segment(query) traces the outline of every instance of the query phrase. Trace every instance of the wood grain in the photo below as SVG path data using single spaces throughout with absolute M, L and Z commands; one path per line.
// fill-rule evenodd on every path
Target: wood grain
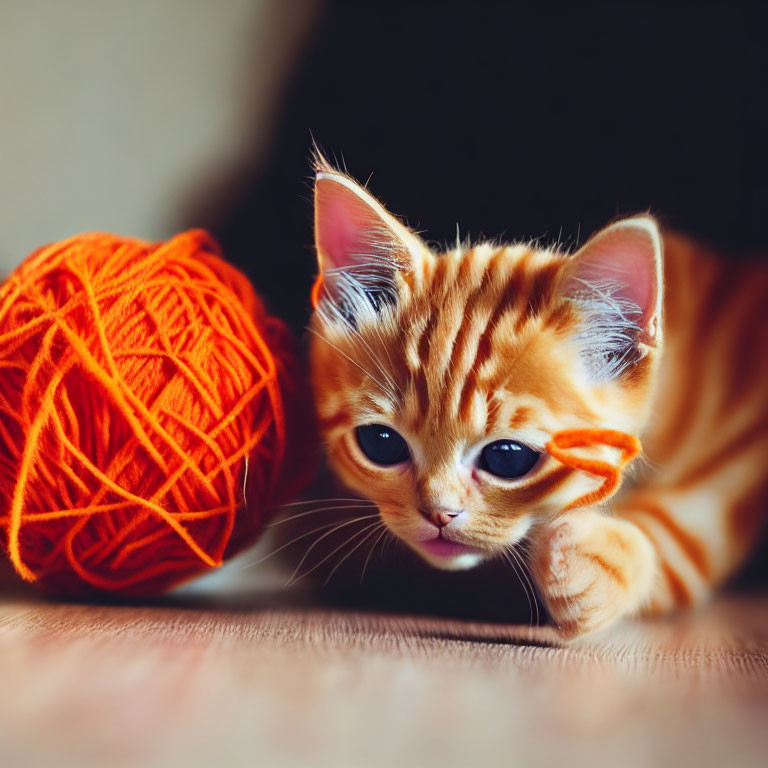
M 375 766 L 382 765 L 623 765 L 762 765 L 768 744 L 768 598 L 731 598 L 674 620 L 631 624 L 592 641 L 559 648 L 550 629 L 407 616 L 273 607 L 226 610 L 172 604 L 141 606 L 52 604 L 25 599 L 0 604 L 0 760 L 3 765 L 249 765 Z

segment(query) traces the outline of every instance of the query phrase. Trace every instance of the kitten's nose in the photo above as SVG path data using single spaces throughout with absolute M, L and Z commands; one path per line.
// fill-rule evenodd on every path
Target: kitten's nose
M 435 525 L 439 527 L 444 527 L 461 514 L 463 510 L 456 510 L 444 507 L 433 507 L 429 508 L 422 508 L 418 511 Z

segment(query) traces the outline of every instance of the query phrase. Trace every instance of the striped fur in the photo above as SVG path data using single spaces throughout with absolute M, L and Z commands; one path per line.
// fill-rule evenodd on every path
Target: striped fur
M 611 283 L 574 278 L 575 257 L 533 245 L 461 245 L 437 255 L 348 178 L 323 165 L 319 172 L 316 228 L 321 271 L 327 282 L 313 320 L 312 373 L 318 414 L 331 465 L 347 486 L 376 502 L 389 529 L 438 568 L 465 568 L 527 540 L 532 572 L 549 611 L 566 638 L 601 629 L 623 615 L 692 604 L 733 573 L 752 548 L 764 521 L 765 468 L 768 461 L 768 359 L 764 353 L 768 311 L 768 271 L 755 265 L 728 266 L 693 242 L 672 234 L 664 236 L 663 329 L 660 290 L 646 313 L 616 293 Z M 648 460 L 607 507 L 563 512 L 568 503 L 595 486 L 595 479 L 544 454 L 545 443 L 559 430 L 580 428 L 621 430 L 641 437 Z M 342 265 L 328 255 L 323 217 L 337 194 L 352 195 L 359 226 L 375 231 L 375 242 Z M 484 444 L 503 438 L 518 440 L 542 452 L 542 459 L 529 475 L 516 481 L 500 480 L 478 469 L 475 461 Z M 357 446 L 353 428 L 370 422 L 390 425 L 408 440 L 412 462 L 384 469 L 368 461 Z M 448 558 L 431 554 L 421 545 L 437 531 L 424 509 L 464 510 L 442 531 L 447 539 L 472 547 L 472 553 Z M 658 238 L 655 222 L 644 216 L 627 224 Z

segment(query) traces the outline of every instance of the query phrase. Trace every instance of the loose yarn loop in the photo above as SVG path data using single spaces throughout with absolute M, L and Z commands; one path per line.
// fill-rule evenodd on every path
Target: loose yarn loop
M 318 274 L 313 283 L 310 294 L 310 300 L 313 310 L 317 309 L 319 305 L 322 291 L 323 290 L 324 282 L 322 273 Z
M 624 468 L 642 452 L 641 442 L 635 436 L 618 431 L 599 429 L 575 429 L 556 432 L 546 446 L 546 450 L 556 459 L 565 465 L 603 478 L 602 484 L 596 489 L 579 497 L 566 506 L 565 510 L 596 504 L 610 497 L 619 488 Z M 617 465 L 599 460 L 581 457 L 567 451 L 572 448 L 589 447 L 603 445 L 619 449 L 622 453 Z
M 267 315 L 246 277 L 220 259 L 216 243 L 203 231 L 190 231 L 158 244 L 97 233 L 78 236 L 35 251 L 0 288 L 0 537 L 19 575 L 57 591 L 76 592 L 91 588 L 150 594 L 223 562 L 224 557 L 253 540 L 260 529 L 265 508 L 287 489 L 284 470 L 287 437 L 284 398 L 295 394 L 296 364 L 286 326 Z M 243 500 L 246 466 L 249 494 L 247 506 Z

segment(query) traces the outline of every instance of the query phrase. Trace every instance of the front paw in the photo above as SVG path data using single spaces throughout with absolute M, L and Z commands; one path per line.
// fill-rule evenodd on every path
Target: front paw
M 563 638 L 572 638 L 595 632 L 607 627 L 621 617 L 637 611 L 649 600 L 655 565 L 655 554 L 652 546 L 644 534 L 631 523 L 609 517 L 597 512 L 584 511 L 571 513 L 555 521 L 544 530 L 537 544 L 532 564 L 532 570 L 551 617 Z

